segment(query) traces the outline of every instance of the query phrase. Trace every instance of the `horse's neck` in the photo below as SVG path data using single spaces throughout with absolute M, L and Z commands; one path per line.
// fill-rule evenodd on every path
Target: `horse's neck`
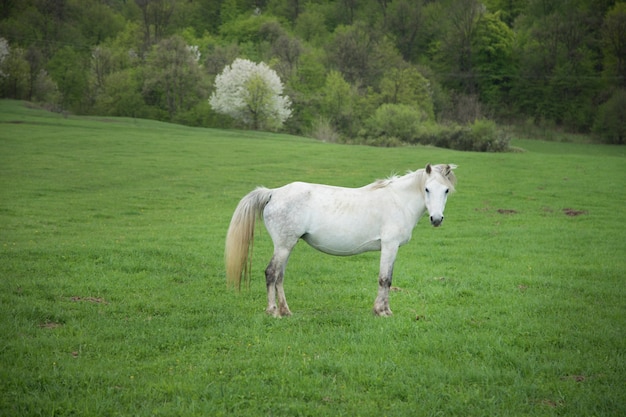
M 412 172 L 400 178 L 396 181 L 394 185 L 397 190 L 401 192 L 405 192 L 411 194 L 416 194 L 423 197 L 422 189 L 425 185 L 424 176 L 424 169 Z
M 423 170 L 418 171 L 412 172 L 400 178 L 391 185 L 396 195 L 402 200 L 401 202 L 405 207 L 415 212 L 418 218 L 425 213 L 425 203 L 423 191 L 423 188 L 425 184 L 423 175 L 425 175 Z

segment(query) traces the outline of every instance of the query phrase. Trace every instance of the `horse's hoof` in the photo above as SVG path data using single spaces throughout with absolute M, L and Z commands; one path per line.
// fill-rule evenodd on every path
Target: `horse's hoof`
M 284 305 L 280 305 L 279 308 L 279 316 L 284 317 L 291 316 L 292 314 L 290 310 L 286 304 Z
M 386 309 L 379 310 L 375 308 L 374 309 L 373 311 L 374 315 L 381 317 L 385 317 L 393 315 L 392 311 L 388 308 Z

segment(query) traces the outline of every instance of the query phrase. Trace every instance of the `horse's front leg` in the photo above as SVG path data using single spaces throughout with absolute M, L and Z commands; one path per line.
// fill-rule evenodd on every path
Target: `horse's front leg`
M 268 302 L 266 313 L 275 316 L 273 317 L 290 316 L 291 312 L 287 304 L 283 286 L 284 273 L 289 254 L 289 253 L 284 254 L 276 253 L 276 251 L 265 271 Z
M 389 306 L 389 293 L 392 282 L 393 269 L 398 249 L 398 246 L 386 247 L 384 244 L 381 252 L 378 295 L 375 301 L 373 311 L 375 315 L 382 316 L 391 316 L 392 312 Z

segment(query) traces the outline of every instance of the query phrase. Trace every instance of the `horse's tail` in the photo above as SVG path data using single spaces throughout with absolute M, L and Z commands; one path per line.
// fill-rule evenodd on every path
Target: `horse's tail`
M 225 260 L 227 284 L 232 285 L 240 291 L 242 275 L 243 276 L 247 286 L 250 280 L 251 261 L 256 218 L 262 218 L 263 209 L 269 201 L 273 191 L 263 187 L 259 187 L 242 198 L 235 210 L 228 229 L 225 246 Z

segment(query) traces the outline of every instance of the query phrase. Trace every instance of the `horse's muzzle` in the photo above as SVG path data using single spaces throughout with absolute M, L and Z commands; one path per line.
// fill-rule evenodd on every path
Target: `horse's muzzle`
M 431 214 L 430 219 L 431 225 L 435 227 L 439 227 L 442 223 L 444 218 L 443 216 L 432 216 Z

